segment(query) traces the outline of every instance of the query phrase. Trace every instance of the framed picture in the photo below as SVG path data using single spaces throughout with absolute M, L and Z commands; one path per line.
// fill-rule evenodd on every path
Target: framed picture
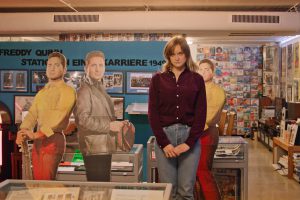
M 80 87 L 80 83 L 82 78 L 84 75 L 84 71 L 67 71 L 67 72 L 64 77 L 64 81 L 67 82 L 65 83 L 72 87 L 76 90 Z
M 126 87 L 126 93 L 143 94 L 148 93 L 151 80 L 152 77 L 155 72 L 127 72 L 126 76 L 127 80 Z
M 30 95 L 15 95 L 14 98 L 14 112 L 15 124 L 20 124 L 27 113 L 32 104 L 33 100 L 34 100 L 34 96 Z
M 46 84 L 47 82 L 48 84 L 48 79 L 46 75 L 46 71 L 44 70 L 32 70 L 31 73 L 31 92 L 37 92 L 43 88 Z
M 111 98 L 114 104 L 114 109 L 117 120 L 123 120 L 124 118 L 124 97 L 120 97 L 112 96 Z
M 28 71 L 26 70 L 2 70 L 0 71 L 1 75 L 1 84 L 0 91 L 5 92 L 28 92 Z
M 123 90 L 124 77 L 123 72 L 113 71 L 106 71 L 104 74 L 103 80 L 103 84 L 106 89 L 107 93 L 121 93 L 125 92 Z

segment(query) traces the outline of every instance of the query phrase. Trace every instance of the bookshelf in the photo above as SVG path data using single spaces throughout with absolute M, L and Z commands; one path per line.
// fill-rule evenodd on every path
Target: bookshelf
M 273 140 L 273 164 L 279 163 L 278 162 L 279 158 L 283 155 L 288 155 L 288 175 L 287 175 L 289 179 L 292 179 L 293 177 L 294 166 L 293 161 L 293 153 L 300 153 L 300 146 L 294 146 L 290 145 L 282 140 L 282 139 L 278 137 L 274 137 Z

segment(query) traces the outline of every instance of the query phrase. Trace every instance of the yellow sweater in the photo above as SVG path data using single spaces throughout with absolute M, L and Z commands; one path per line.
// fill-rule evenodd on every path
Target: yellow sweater
M 220 119 L 220 115 L 225 104 L 226 97 L 225 92 L 221 87 L 211 81 L 212 82 L 206 82 L 205 84 L 206 88 L 207 108 L 207 113 L 206 122 L 204 130 L 208 129 L 208 127 L 214 126 L 218 123 Z
M 40 91 L 39 91 L 35 97 L 31 107 L 28 113 L 21 124 L 20 129 L 25 129 L 32 130 L 38 122 L 38 130 L 42 131 L 47 137 L 48 137 L 54 134 L 54 132 L 62 132 L 67 126 L 69 122 L 69 118 L 76 100 L 76 94 L 74 89 L 66 84 L 62 79 L 61 81 L 57 82 L 49 83 Z

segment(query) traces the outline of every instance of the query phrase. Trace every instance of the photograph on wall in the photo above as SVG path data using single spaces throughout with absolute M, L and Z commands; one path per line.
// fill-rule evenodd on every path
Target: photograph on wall
M 15 95 L 14 98 L 14 108 L 15 124 L 20 124 L 28 112 L 28 111 L 31 106 L 34 99 L 34 96 L 24 95 Z
M 14 77 L 13 76 L 13 72 L 3 72 L 3 80 L 2 85 L 3 83 L 3 88 L 8 89 L 13 88 Z
M 293 85 L 293 102 L 299 102 L 299 80 L 295 79 L 294 78 Z
M 41 90 L 48 82 L 48 79 L 46 75 L 46 71 L 44 70 L 32 70 L 31 73 L 31 92 L 37 92 Z
M 64 79 L 65 83 L 72 87 L 76 90 L 78 90 L 79 89 L 81 80 L 84 74 L 84 71 L 66 71 L 68 72 L 64 75 Z
M 106 89 L 107 92 L 110 93 L 123 93 L 123 85 L 124 79 L 123 72 L 113 71 L 107 71 L 104 73 L 103 80 L 103 84 Z
M 126 87 L 126 93 L 128 93 L 143 94 L 148 93 L 151 80 L 152 76 L 153 76 L 154 72 L 127 72 L 127 77 L 126 75 L 127 80 Z
M 120 97 L 112 96 L 111 98 L 113 102 L 114 106 L 115 115 L 117 120 L 123 120 L 124 118 L 124 97 Z
M 271 85 L 275 84 L 274 83 L 274 72 L 265 72 L 263 73 L 264 75 L 264 79 L 263 77 L 264 84 Z
M 288 48 L 284 47 L 282 49 L 282 54 L 281 61 L 282 59 L 281 64 L 282 62 L 281 69 L 281 91 L 280 89 L 281 93 L 281 96 L 284 97 L 286 96 L 286 69 L 287 62 L 286 57 L 286 53 L 287 49 Z
M 1 84 L 1 88 L 0 88 L 2 92 L 28 92 L 28 71 L 26 70 L 1 70 L 1 78 L 0 76 Z
M 266 96 L 270 97 L 272 99 L 276 98 L 275 97 L 275 87 L 273 86 L 264 86 L 263 89 L 263 95 Z
M 288 74 L 288 75 L 292 73 L 293 59 L 293 46 L 291 43 L 289 46 L 288 44 L 287 55 L 287 69 L 289 73 Z
M 294 44 L 293 43 L 293 48 L 294 46 L 293 50 L 294 56 L 293 54 L 294 68 L 294 78 L 300 78 L 300 73 L 299 58 L 299 42 L 298 42 Z
M 292 101 L 292 88 L 293 88 L 291 84 L 287 84 L 286 98 L 287 100 L 285 101 L 289 102 Z

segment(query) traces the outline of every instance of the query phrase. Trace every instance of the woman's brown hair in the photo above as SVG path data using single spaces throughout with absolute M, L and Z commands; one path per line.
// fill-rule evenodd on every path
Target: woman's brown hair
M 196 67 L 196 65 L 192 59 L 190 49 L 188 44 L 187 43 L 186 39 L 182 36 L 173 36 L 175 37 L 171 38 L 165 46 L 164 51 L 164 55 L 166 63 L 163 65 L 162 70 L 164 72 L 165 72 L 171 69 L 172 65 L 170 59 L 171 55 L 175 54 L 174 53 L 174 49 L 178 44 L 181 48 L 186 57 L 187 61 L 186 62 L 186 67 L 192 71 L 195 71 Z

